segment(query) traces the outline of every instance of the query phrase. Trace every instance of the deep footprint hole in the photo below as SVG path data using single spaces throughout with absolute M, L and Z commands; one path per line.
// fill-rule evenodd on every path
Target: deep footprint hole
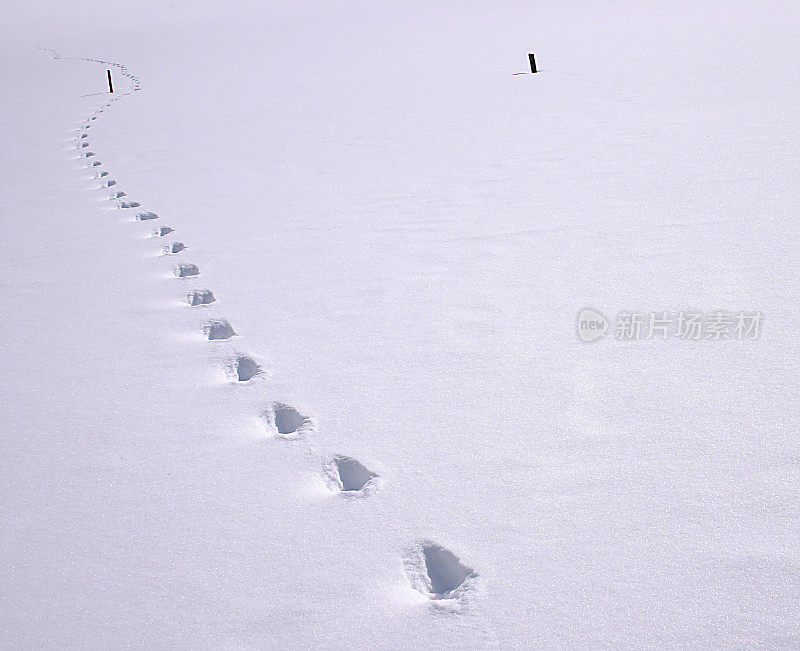
M 260 366 L 252 358 L 245 356 L 237 356 L 234 362 L 234 366 L 237 378 L 239 382 L 246 382 L 250 380 L 254 377 L 260 374 L 261 370 Z
M 224 340 L 229 339 L 236 334 L 234 330 L 228 321 L 223 319 L 218 319 L 207 322 L 203 327 L 203 332 L 208 340 Z
M 200 274 L 199 268 L 197 265 L 189 263 L 183 263 L 174 268 L 174 273 L 177 277 L 181 278 L 185 277 L 196 276 Z
M 187 294 L 187 301 L 191 306 L 206 305 L 213 303 L 216 300 L 212 291 L 210 290 L 193 290 Z
M 284 403 L 277 403 L 272 406 L 271 420 L 280 435 L 289 436 L 299 434 L 301 429 L 309 423 L 309 419 L 292 406 Z
M 425 569 L 432 598 L 439 599 L 451 597 L 454 591 L 460 588 L 468 578 L 475 576 L 473 570 L 461 563 L 460 559 L 447 549 L 435 543 L 427 542 L 421 544 L 421 551 L 424 561 Z
M 350 457 L 338 455 L 333 458 L 332 463 L 334 474 L 334 480 L 342 492 L 358 492 L 365 488 L 369 482 L 379 475 L 371 471 L 358 461 Z

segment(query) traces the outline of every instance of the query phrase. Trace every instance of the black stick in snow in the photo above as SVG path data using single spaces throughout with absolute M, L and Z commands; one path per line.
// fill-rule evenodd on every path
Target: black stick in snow
M 537 73 L 537 70 L 534 53 L 530 53 L 528 54 L 530 63 L 531 73 Z
M 112 93 L 114 92 L 112 83 L 111 72 L 110 70 L 107 70 L 107 75 L 109 88 L 109 92 Z

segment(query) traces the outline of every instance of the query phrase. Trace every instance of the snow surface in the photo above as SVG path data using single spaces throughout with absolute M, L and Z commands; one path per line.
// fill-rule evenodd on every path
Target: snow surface
M 0 307 L 2 318 L 2 509 L 0 622 L 4 647 L 227 647 L 338 648 L 750 646 L 800 646 L 800 456 L 797 387 L 800 248 L 799 5 L 780 0 L 685 2 L 375 2 L 23 2 L 7 0 L 3 7 Z M 725 309 L 763 312 L 763 334 L 754 341 L 579 341 L 574 318 L 587 305 L 604 313 Z M 525 74 L 528 51 L 536 52 L 540 74 Z M 109 66 L 118 92 L 104 93 Z M 198 274 L 179 277 L 181 265 L 196 265 Z

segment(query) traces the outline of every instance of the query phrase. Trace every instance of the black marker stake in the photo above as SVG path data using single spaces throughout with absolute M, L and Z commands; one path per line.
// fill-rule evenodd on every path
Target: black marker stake
M 530 63 L 531 73 L 537 73 L 537 69 L 535 59 L 535 57 L 533 53 L 529 53 L 529 59 Z
M 114 92 L 113 89 L 111 74 L 110 70 L 107 70 L 107 75 L 109 88 L 109 92 L 112 93 Z

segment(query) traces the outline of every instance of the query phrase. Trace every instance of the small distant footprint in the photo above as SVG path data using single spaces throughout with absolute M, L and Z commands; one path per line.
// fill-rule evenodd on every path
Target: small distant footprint
M 194 264 L 186 263 L 181 263 L 174 268 L 174 273 L 177 277 L 181 278 L 185 277 L 198 276 L 200 272 L 198 266 Z
M 90 151 L 86 152 L 85 151 L 84 157 L 88 158 L 90 157 L 94 157 L 95 155 L 95 153 Z
M 146 221 L 158 219 L 159 217 L 158 215 L 152 212 L 141 212 L 136 215 L 136 221 Z
M 89 143 L 87 142 L 82 142 L 80 146 L 81 148 L 85 148 L 89 147 Z
M 281 438 L 298 438 L 313 431 L 313 421 L 288 404 L 278 402 L 274 403 L 262 413 L 262 416 L 267 423 L 269 429 L 273 431 L 275 435 Z
M 103 164 L 99 161 L 95 161 L 91 163 L 91 166 L 94 167 L 100 166 Z
M 136 208 L 140 207 L 142 205 L 138 202 L 134 201 L 122 201 L 124 202 L 120 202 L 119 207 L 123 209 Z
M 86 133 L 82 133 L 84 134 L 81 134 L 80 138 L 83 139 L 88 137 L 88 134 Z
M 186 299 L 190 306 L 208 305 L 216 301 L 213 292 L 210 290 L 193 290 L 187 294 Z
M 128 195 L 124 192 L 122 191 L 113 192 L 110 196 L 111 199 L 119 199 L 124 197 Z
M 113 179 L 109 180 L 104 183 L 104 187 L 112 187 L 116 185 L 118 183 L 114 180 Z
M 187 249 L 182 242 L 174 242 L 167 245 L 163 249 L 165 254 L 170 255 L 179 253 Z
M 462 563 L 458 557 L 443 546 L 424 539 L 409 549 L 404 562 L 405 569 L 413 587 L 432 600 L 454 600 L 462 598 L 471 587 L 472 581 L 478 576 L 476 572 Z
M 207 322 L 203 325 L 203 332 L 208 340 L 226 340 L 236 335 L 235 331 L 227 320 L 223 319 L 214 319 Z
M 329 484 L 333 489 L 349 495 L 366 495 L 375 484 L 373 480 L 378 477 L 377 473 L 371 471 L 355 459 L 341 455 L 335 455 L 325 465 L 325 474 Z
M 262 373 L 262 369 L 254 359 L 245 355 L 239 354 L 229 363 L 229 373 L 237 382 L 247 382 Z
M 174 232 L 174 229 L 168 226 L 162 226 L 152 232 L 153 237 L 161 237 L 165 236 L 170 233 Z
M 102 178 L 109 175 L 109 172 L 105 171 L 102 171 L 96 174 L 97 179 L 98 178 Z

